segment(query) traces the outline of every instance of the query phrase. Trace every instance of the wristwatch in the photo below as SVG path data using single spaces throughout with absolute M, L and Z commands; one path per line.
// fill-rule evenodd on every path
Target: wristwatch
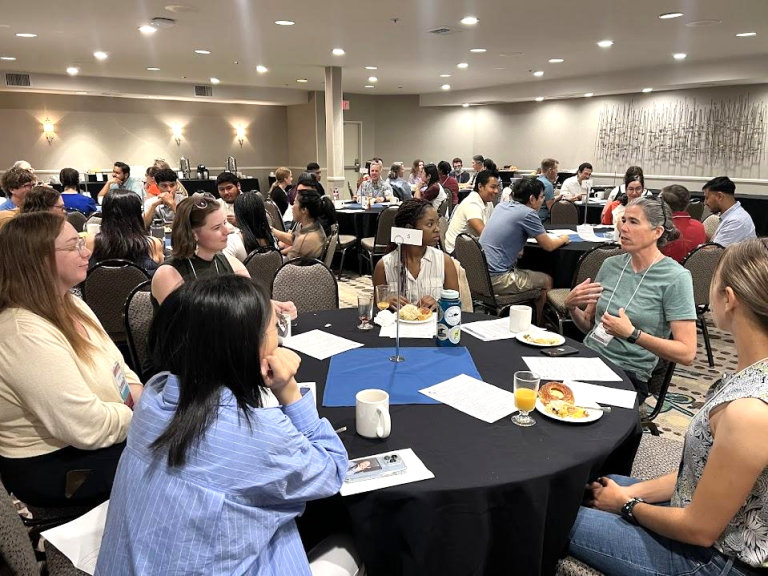
M 621 514 L 624 519 L 633 524 L 637 525 L 639 524 L 633 513 L 634 507 L 639 503 L 646 503 L 642 498 L 634 497 L 622 506 L 621 510 Z
M 635 344 L 639 338 L 642 332 L 639 329 L 635 328 L 634 331 L 625 339 L 630 343 Z

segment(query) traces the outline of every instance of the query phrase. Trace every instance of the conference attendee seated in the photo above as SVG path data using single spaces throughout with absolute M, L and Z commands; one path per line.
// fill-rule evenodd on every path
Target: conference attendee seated
M 644 174 L 643 169 L 639 166 L 630 166 L 625 173 L 623 183 L 619 186 L 614 187 L 609 194 L 607 200 L 611 202 L 618 199 L 622 194 L 626 194 L 626 182 L 634 180 L 634 177 L 639 177 L 644 183 Z M 643 190 L 643 196 L 652 196 L 652 193 L 648 190 Z
M 310 575 L 310 567 L 294 520 L 304 512 L 306 501 L 334 496 L 342 486 L 348 466 L 347 452 L 330 422 L 319 417 L 312 394 L 301 394 L 295 377 L 301 358 L 291 350 L 278 347 L 276 317 L 267 295 L 246 278 L 228 275 L 187 284 L 169 296 L 159 309 L 150 332 L 148 345 L 158 367 L 164 370 L 149 382 L 137 410 L 116 476 L 95 574 L 103 575 L 136 574 L 231 574 Z M 276 399 L 275 407 L 265 407 L 268 392 Z
M 686 188 L 680 185 L 671 185 L 662 189 L 661 197 L 669 206 L 673 214 L 674 224 L 680 234 L 680 238 L 670 242 L 660 250 L 664 255 L 672 258 L 678 262 L 682 262 L 689 253 L 698 246 L 706 242 L 706 235 L 704 227 L 700 221 L 693 219 L 687 211 L 690 200 L 690 193 Z
M 468 188 L 474 190 L 475 188 L 477 175 L 483 170 L 485 169 L 484 162 L 484 157 L 478 154 L 473 156 L 472 163 L 472 167 L 473 173 L 462 188 Z
M 457 157 L 452 160 L 453 170 L 450 175 L 456 179 L 460 184 L 464 184 L 470 181 L 470 176 L 469 172 L 463 169 L 463 162 L 461 158 Z
M 448 197 L 446 192 L 440 183 L 440 179 L 437 167 L 431 163 L 424 166 L 425 179 L 421 186 L 414 191 L 414 198 L 420 198 L 426 200 L 431 203 L 433 207 L 437 210 L 440 206 Z
M 538 215 L 539 210 L 544 202 L 544 184 L 537 178 L 528 177 L 515 182 L 512 201 L 497 205 L 483 230 L 479 240 L 487 259 L 494 291 L 497 294 L 512 294 L 534 289 L 542 289 L 541 295 L 537 302 L 537 317 L 541 318 L 542 309 L 546 301 L 546 292 L 552 288 L 552 278 L 546 273 L 516 268 L 517 261 L 523 250 L 528 238 L 535 238 L 540 247 L 547 251 L 552 251 L 568 243 L 569 235 L 553 238 L 548 235 Z
M 169 163 L 163 159 L 155 159 L 153 165 L 157 170 L 172 169 Z M 181 181 L 179 181 L 178 184 L 177 194 L 178 194 L 186 198 L 189 194 Z
M 25 196 L 31 189 L 37 185 L 37 178 L 33 173 L 21 167 L 7 169 L 0 180 L 2 188 L 6 195 L 6 200 L 0 206 L 0 211 L 11 210 L 17 210 L 23 205 Z
M 425 164 L 423 160 L 419 159 L 415 159 L 412 164 L 412 167 L 409 174 L 408 181 L 409 185 L 413 186 L 417 186 L 421 187 L 424 183 L 426 179 L 426 175 L 424 173 L 424 168 Z
M 552 158 L 544 158 L 541 163 L 541 174 L 537 177 L 544 187 L 544 199 L 538 213 L 542 223 L 547 225 L 550 221 L 551 215 L 551 208 L 556 199 L 554 187 L 557 181 L 558 175 L 558 170 L 559 162 Z
M 144 200 L 145 195 L 144 186 L 140 179 L 131 177 L 130 174 L 130 166 L 123 162 L 118 161 L 114 163 L 112 174 L 110 178 L 98 193 L 98 197 L 101 198 L 110 190 L 120 188 L 131 190 L 138 195 L 140 199 Z
M 63 188 L 62 196 L 66 210 L 77 210 L 89 216 L 98 209 L 96 203 L 90 195 L 81 193 L 79 178 L 79 173 L 76 169 L 70 168 L 65 168 L 60 171 L 59 178 Z
M 306 172 L 311 174 L 315 176 L 316 182 L 316 189 L 320 195 L 325 195 L 325 190 L 321 183 L 322 173 L 319 164 L 316 162 L 309 162 L 306 167 Z M 292 197 L 295 199 L 295 192 Z
M 454 207 L 459 204 L 459 198 L 458 194 L 459 190 L 459 184 L 457 180 L 450 175 L 451 171 L 451 165 L 446 161 L 440 161 L 437 166 L 439 177 L 440 175 L 440 184 L 444 189 L 451 199 L 451 206 Z
M 237 226 L 237 222 L 235 212 L 235 202 L 241 193 L 240 179 L 234 174 L 230 172 L 222 172 L 217 177 L 216 184 L 219 195 L 219 203 L 224 211 L 228 223 L 233 226 Z
M 292 174 L 291 170 L 285 167 L 276 168 L 275 175 L 276 180 L 271 187 L 268 193 L 268 197 L 274 202 L 280 211 L 281 216 L 286 213 L 289 205 L 287 191 L 292 183 Z
M 175 171 L 168 169 L 162 169 L 155 172 L 154 179 L 157 187 L 161 195 L 148 198 L 144 204 L 144 222 L 148 228 L 153 221 L 160 218 L 165 223 L 169 223 L 174 220 L 177 205 L 178 177 Z
M 370 178 L 362 182 L 357 194 L 357 198 L 360 202 L 364 198 L 368 198 L 373 200 L 373 202 L 378 202 L 391 201 L 393 197 L 392 187 L 382 176 L 382 166 L 379 162 L 374 162 L 369 166 Z
M 720 215 L 720 224 L 711 241 L 727 247 L 732 244 L 756 237 L 754 222 L 751 217 L 735 198 L 735 185 L 728 177 L 722 176 L 713 179 L 706 183 L 703 188 L 705 196 L 704 202 L 713 213 Z
M 476 179 L 477 191 L 472 191 L 458 206 L 452 214 L 446 236 L 446 251 L 450 254 L 454 252 L 456 238 L 460 234 L 465 233 L 479 238 L 494 209 L 493 201 L 499 193 L 499 177 L 497 172 L 481 171 Z
M 272 233 L 264 204 L 260 197 L 254 193 L 244 193 L 238 195 L 235 201 L 235 213 L 239 226 L 239 233 L 246 255 L 257 249 L 278 248 L 277 240 Z
M 137 265 L 152 276 L 164 260 L 164 244 L 163 240 L 147 235 L 142 214 L 141 200 L 132 191 L 121 189 L 110 190 L 104 198 L 100 232 L 94 236 L 90 234 L 86 237 L 89 248 L 92 252 L 90 264 L 94 265 L 104 260 L 117 259 L 127 260 Z
M 768 302 L 765 289 L 768 284 L 768 243 L 764 238 L 731 245 L 721 258 L 710 289 L 710 306 L 716 326 L 734 337 L 738 364 L 711 388 L 703 404 L 689 424 L 680 466 L 663 476 L 646 481 L 620 476 L 601 477 L 589 485 L 586 500 L 591 507 L 581 507 L 570 535 L 570 554 L 605 574 L 633 576 L 686 574 L 744 576 L 763 574 L 768 563 L 768 447 L 765 441 L 768 430 Z
M 57 215 L 62 216 L 66 213 L 64 202 L 62 198 L 61 193 L 51 187 L 43 185 L 37 185 L 30 192 L 26 194 L 20 213 L 45 212 L 50 212 Z
M 572 290 L 566 299 L 566 305 L 575 324 L 587 335 L 583 341 L 587 346 L 623 369 L 639 394 L 641 401 L 649 395 L 648 383 L 659 358 L 690 366 L 696 355 L 696 313 L 690 272 L 660 251 L 666 243 L 679 237 L 669 206 L 662 201 L 650 198 L 637 198 L 629 203 L 622 218 L 621 245 L 626 253 L 611 257 L 605 261 L 594 279 L 587 279 Z
M 412 188 L 404 178 L 404 166 L 400 163 L 396 163 L 391 166 L 388 182 L 393 191 L 393 196 L 398 196 L 400 200 L 408 200 L 413 198 Z
M 141 383 L 88 306 L 69 291 L 85 279 L 90 253 L 75 229 L 62 216 L 41 212 L 18 215 L 0 231 L 0 335 L 0 474 L 7 490 L 29 505 L 59 507 L 95 505 L 109 498 L 115 472 L 133 414 L 131 407 L 141 394 Z
M 12 167 L 15 168 L 20 168 L 28 171 L 33 174 L 35 174 L 35 171 L 31 164 L 27 161 L 23 160 L 15 161 Z
M 398 253 L 394 244 L 390 244 L 388 253 L 376 265 L 373 276 L 373 286 L 400 283 L 400 292 L 406 300 L 419 306 L 434 309 L 443 289 L 460 290 L 457 270 L 451 258 L 436 247 L 439 241 L 438 213 L 428 201 L 421 199 L 413 199 L 404 202 L 398 209 L 394 221 L 395 227 L 411 228 L 422 231 L 422 246 L 402 245 L 403 268 L 401 276 L 398 270 Z
M 335 211 L 332 201 L 326 196 L 320 196 L 318 192 L 312 188 L 306 187 L 298 190 L 296 200 L 292 208 L 293 214 L 293 221 L 297 224 L 292 232 L 284 232 L 272 229 L 272 233 L 282 244 L 282 252 L 287 260 L 296 258 L 313 259 L 323 259 L 327 237 L 325 228 L 329 227 L 336 219 Z
M 644 186 L 644 177 L 642 173 L 625 176 L 625 182 L 624 187 L 627 193 L 623 193 L 615 200 L 607 202 L 601 214 L 601 223 L 605 225 L 615 225 L 620 228 L 625 209 L 629 202 L 643 196 Z
M 564 181 L 561 187 L 561 197 L 570 201 L 582 200 L 584 196 L 588 194 L 593 184 L 591 178 L 593 168 L 590 163 L 586 162 L 579 165 L 576 175 L 568 178 Z

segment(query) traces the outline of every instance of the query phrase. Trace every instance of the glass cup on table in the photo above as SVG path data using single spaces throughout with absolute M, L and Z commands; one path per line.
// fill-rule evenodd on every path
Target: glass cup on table
M 372 324 L 370 323 L 372 315 L 373 298 L 371 294 L 364 294 L 362 295 L 358 295 L 358 316 L 361 323 L 356 327 L 361 330 L 369 330 L 373 328 Z
M 392 299 L 393 297 L 390 293 L 390 289 L 389 285 L 384 284 L 375 286 L 376 307 L 381 311 L 389 309 L 392 303 Z
M 535 420 L 529 416 L 529 413 L 535 409 L 536 401 L 538 394 L 540 379 L 539 375 L 529 371 L 517 371 L 514 375 L 514 391 L 515 403 L 519 412 L 511 418 L 512 422 L 518 426 L 527 427 L 535 425 Z

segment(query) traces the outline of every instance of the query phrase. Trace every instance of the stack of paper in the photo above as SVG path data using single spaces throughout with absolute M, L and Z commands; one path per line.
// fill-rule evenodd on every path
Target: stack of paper
M 518 333 L 509 331 L 509 318 L 502 318 L 494 320 L 479 321 L 462 324 L 461 329 L 465 332 L 483 341 L 491 341 L 509 339 L 515 338 Z M 525 332 L 542 330 L 544 329 L 531 325 L 530 329 Z
M 400 474 L 367 480 L 349 483 L 345 482 L 341 488 L 340 492 L 341 496 L 346 496 L 363 493 L 384 488 L 431 479 L 435 477 L 434 475 L 415 454 L 411 448 L 382 453 L 371 456 L 382 456 L 392 454 L 397 454 L 400 459 L 406 464 L 407 468 L 403 474 Z
M 76 568 L 91 575 L 94 573 L 99 553 L 107 515 L 109 502 L 108 500 L 84 515 L 72 521 L 41 533 L 41 535 L 54 546 L 72 562 Z
M 622 381 L 621 377 L 608 367 L 601 358 L 549 358 L 542 356 L 536 357 L 522 357 L 523 360 L 531 371 L 539 375 L 542 380 L 551 380 L 580 379 L 594 381 Z
M 359 343 L 316 329 L 299 335 L 294 335 L 289 338 L 284 339 L 283 345 L 317 359 L 323 360 L 340 353 L 363 346 L 363 344 Z
M 607 240 L 603 237 L 598 237 L 595 233 L 594 228 L 590 225 L 581 225 L 577 226 L 577 231 L 579 236 L 582 241 L 591 242 L 602 243 Z
M 514 394 L 505 390 L 463 374 L 430 387 L 419 390 L 422 394 L 439 401 L 469 415 L 489 423 L 493 423 L 509 415 L 516 410 Z

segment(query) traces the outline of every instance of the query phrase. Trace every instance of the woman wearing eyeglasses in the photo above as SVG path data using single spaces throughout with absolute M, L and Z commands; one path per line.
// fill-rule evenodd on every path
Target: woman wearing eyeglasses
M 131 407 L 141 394 L 142 386 L 136 374 L 127 367 L 120 352 L 105 332 L 96 317 L 84 302 L 70 294 L 70 290 L 86 278 L 90 252 L 74 228 L 63 217 L 41 212 L 18 215 L 0 231 L 0 335 L 0 475 L 6 488 L 27 504 L 39 506 L 72 506 L 95 505 L 108 498 L 117 465 L 133 414 Z
M 20 213 L 47 212 L 62 216 L 66 213 L 65 204 L 60 192 L 48 186 L 42 185 L 38 185 L 33 188 L 25 197 Z

